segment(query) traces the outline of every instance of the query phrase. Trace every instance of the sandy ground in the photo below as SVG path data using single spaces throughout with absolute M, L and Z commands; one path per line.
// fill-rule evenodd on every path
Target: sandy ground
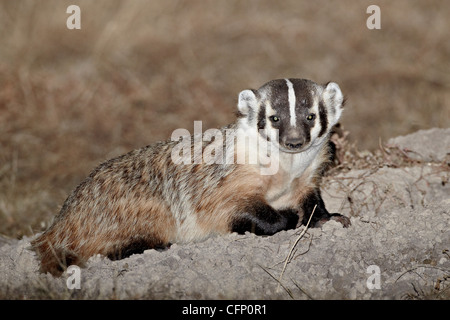
M 92 257 L 85 268 L 80 270 L 80 289 L 69 289 L 66 282 L 77 274 L 55 278 L 48 274 L 39 274 L 35 253 L 27 249 L 31 238 L 26 237 L 20 240 L 0 239 L 0 298 L 114 299 L 156 298 L 162 299 L 363 299 L 450 298 L 450 188 L 449 177 L 450 129 L 432 129 L 389 140 L 388 144 L 397 146 L 405 153 L 423 161 L 407 167 L 382 166 L 365 170 L 354 170 L 325 178 L 323 185 L 323 199 L 331 212 L 339 212 L 351 218 L 352 225 L 347 230 L 334 221 L 327 222 L 322 229 L 299 229 L 282 232 L 270 237 L 261 237 L 251 234 L 214 237 L 200 243 L 174 245 L 166 251 L 149 250 L 119 261 L 111 261 L 100 256 Z M 285 263 L 292 248 L 290 259 Z

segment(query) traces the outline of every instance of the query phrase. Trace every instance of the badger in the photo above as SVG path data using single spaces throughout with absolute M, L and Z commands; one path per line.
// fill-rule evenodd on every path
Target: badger
M 174 139 L 156 143 L 133 151 L 100 164 L 68 197 L 49 228 L 31 241 L 31 248 L 35 250 L 40 260 L 40 271 L 58 276 L 70 265 L 83 266 L 89 257 L 98 254 L 114 259 L 120 259 L 145 250 L 167 248 L 172 244 L 199 241 L 211 236 L 234 232 L 241 233 L 250 232 L 260 235 L 271 235 L 282 230 L 294 229 L 302 224 L 317 227 L 331 219 L 338 221 L 345 227 L 350 225 L 350 219 L 337 213 L 329 214 L 321 197 L 320 183 L 324 168 L 330 160 L 329 138 L 331 130 L 341 117 L 344 98 L 338 84 L 333 82 L 323 85 L 304 79 L 277 79 L 267 83 L 256 90 L 250 88 L 239 93 L 236 122 L 219 129 L 223 132 L 233 130 L 267 144 L 269 148 L 257 148 L 250 144 L 229 143 L 232 138 L 225 139 L 224 153 L 218 147 L 212 158 L 243 152 L 248 156 L 260 152 L 269 158 L 277 154 L 277 170 L 265 175 L 260 169 L 268 167 L 268 161 L 259 156 L 255 162 L 217 161 L 210 163 L 203 161 L 173 161 L 174 151 L 180 149 L 180 140 Z M 199 151 L 204 151 L 213 144 L 224 143 L 218 139 L 203 139 Z M 193 134 L 188 140 L 194 142 L 196 138 Z M 191 152 L 197 147 L 193 144 Z

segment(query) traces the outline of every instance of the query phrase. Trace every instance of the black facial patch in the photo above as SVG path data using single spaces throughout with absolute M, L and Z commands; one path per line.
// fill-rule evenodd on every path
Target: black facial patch
M 258 117 L 257 126 L 258 130 L 264 129 L 266 125 L 266 108 L 264 103 L 262 103 L 260 107 L 260 109 L 258 113 Z
M 272 103 L 271 104 L 272 109 L 275 110 L 275 114 L 280 120 L 276 122 L 272 122 L 272 127 L 278 129 L 280 138 L 283 136 L 285 129 L 289 128 L 290 124 L 289 98 L 288 90 L 288 86 L 285 80 L 283 79 L 278 81 L 277 85 L 273 87 L 271 94 Z
M 319 137 L 323 136 L 326 133 L 327 129 L 327 123 L 328 125 L 327 118 L 327 111 L 322 100 L 319 103 L 319 116 L 320 120 L 321 130 L 318 136 Z
M 312 107 L 312 102 L 313 100 L 311 96 L 311 93 L 314 83 L 308 80 L 302 79 L 287 79 L 292 82 L 295 94 L 296 100 L 296 110 L 301 110 L 305 108 L 309 108 L 308 109 Z

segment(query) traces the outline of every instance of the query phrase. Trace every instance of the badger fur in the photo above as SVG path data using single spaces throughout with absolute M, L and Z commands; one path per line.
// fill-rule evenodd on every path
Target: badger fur
M 150 145 L 102 163 L 70 194 L 50 227 L 31 242 L 41 261 L 41 271 L 58 275 L 68 266 L 74 264 L 82 266 L 91 255 L 100 254 L 116 260 L 152 248 L 163 248 L 173 243 L 199 241 L 212 235 L 233 232 L 243 233 L 248 231 L 261 235 L 271 235 L 281 230 L 292 229 L 307 222 L 315 206 L 316 207 L 309 226 L 319 226 L 330 218 L 339 221 L 346 227 L 350 224 L 349 219 L 339 214 L 329 214 L 320 195 L 320 181 L 324 166 L 329 160 L 329 133 L 341 116 L 343 105 L 343 96 L 338 85 L 332 82 L 323 86 L 304 79 L 280 79 L 270 81 L 257 90 L 244 90 L 239 95 L 237 121 L 219 130 L 225 138 L 228 129 L 269 144 L 272 151 L 263 150 L 266 156 L 277 153 L 278 165 L 276 172 L 263 175 L 260 170 L 268 165 L 259 160 L 254 163 L 188 161 L 180 163 L 173 160 L 174 149 L 179 148 L 180 140 L 170 140 Z M 240 145 L 236 143 L 224 147 L 225 153 L 215 152 L 215 158 L 243 151 L 248 156 L 262 151 L 248 144 Z M 210 142 L 203 140 L 200 148 L 204 151 L 219 140 Z M 188 141 L 195 142 L 194 134 Z M 194 142 L 191 151 L 195 152 Z

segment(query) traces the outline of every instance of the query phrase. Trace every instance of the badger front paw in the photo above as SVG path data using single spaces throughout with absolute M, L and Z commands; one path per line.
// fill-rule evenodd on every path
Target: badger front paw
M 350 226 L 351 224 L 351 222 L 349 218 L 338 213 L 331 213 L 333 214 L 328 214 L 330 215 L 326 217 L 322 217 L 319 221 L 316 222 L 315 227 L 321 227 L 328 221 L 333 220 L 342 224 L 343 227 L 346 228 Z

